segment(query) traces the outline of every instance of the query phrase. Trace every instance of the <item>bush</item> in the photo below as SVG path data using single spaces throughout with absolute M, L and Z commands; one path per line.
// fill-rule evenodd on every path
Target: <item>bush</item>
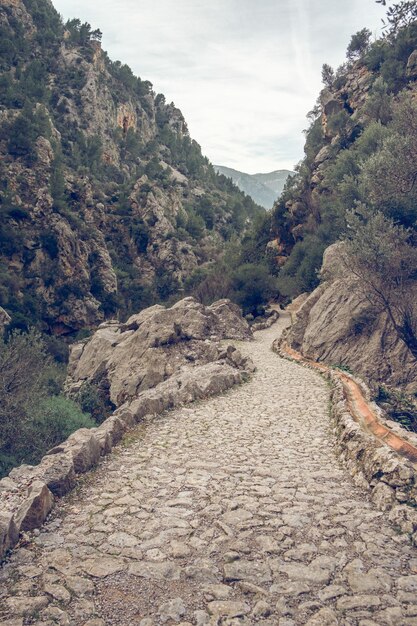
M 26 436 L 29 440 L 25 452 L 25 459 L 31 463 L 38 463 L 45 451 L 64 441 L 71 433 L 80 428 L 91 428 L 97 425 L 95 422 L 87 413 L 83 413 L 79 406 L 72 400 L 62 396 L 53 396 L 51 397 L 42 399 L 33 409 L 31 413 L 31 420 L 26 429 Z
M 265 266 L 247 263 L 236 269 L 232 276 L 232 285 L 234 292 L 233 298 L 242 307 L 244 314 L 250 314 L 257 315 L 259 307 L 266 305 L 271 298 L 277 294 L 276 280 L 269 274 L 268 270 Z
M 9 336 L 8 341 L 0 340 L 0 477 L 8 473 L 13 466 L 23 463 L 37 463 L 47 450 L 65 439 L 75 430 L 81 427 L 93 427 L 95 423 L 90 416 L 83 412 L 75 402 L 59 395 L 62 389 L 63 371 L 53 361 L 47 350 L 44 340 L 38 331 L 32 329 L 26 333 L 14 330 Z M 53 341 L 49 347 L 50 352 L 57 349 Z M 58 360 L 64 358 L 63 351 L 59 349 Z

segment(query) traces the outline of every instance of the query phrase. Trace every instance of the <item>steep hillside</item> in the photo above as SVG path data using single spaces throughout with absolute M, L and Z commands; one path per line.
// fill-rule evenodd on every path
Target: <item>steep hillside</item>
M 283 191 L 287 178 L 292 172 L 285 170 L 279 170 L 269 173 L 261 173 L 252 175 L 230 168 L 224 166 L 214 165 L 216 171 L 231 179 L 241 190 L 247 194 L 258 204 L 270 211 L 274 203 Z
M 414 3 L 399 3 L 390 9 L 386 34 L 378 41 L 370 44 L 370 34 L 366 29 L 353 36 L 348 51 L 348 62 L 335 73 L 328 65 L 323 67 L 324 88 L 320 95 L 318 104 L 310 114 L 311 125 L 307 135 L 304 158 L 274 209 L 272 216 L 273 240 L 267 244 L 268 257 L 278 278 L 277 282 L 281 297 L 293 297 L 303 292 L 313 292 L 297 313 L 295 324 L 288 338 L 291 345 L 304 354 L 332 365 L 347 367 L 366 378 L 376 391 L 385 384 L 413 393 L 405 408 L 396 404 L 392 412 L 417 431 L 417 411 L 414 403 L 417 390 L 417 188 L 416 184 L 417 158 L 417 8 Z M 325 264 L 319 273 L 325 249 Z
M 153 92 L 151 83 L 135 77 L 128 66 L 112 61 L 101 48 L 101 33 L 75 19 L 63 24 L 49 0 L 0 0 L 0 139 L 1 177 L 0 200 L 0 304 L 12 317 L 12 326 L 24 328 L 31 324 L 58 335 L 71 335 L 116 314 L 125 317 L 156 301 L 166 300 L 182 291 L 197 269 L 218 259 L 229 236 L 243 232 L 249 220 L 262 210 L 225 178 L 218 175 L 189 134 L 181 111 Z
M 375 210 L 379 210 L 405 226 L 412 226 L 416 221 L 414 176 L 416 156 L 415 147 L 417 56 L 417 23 L 413 18 L 408 25 L 393 27 L 382 39 L 370 44 L 370 33 L 365 30 L 353 35 L 347 62 L 335 72 L 328 66 L 323 66 L 323 79 L 325 86 L 320 94 L 316 105 L 308 115 L 310 126 L 306 134 L 305 157 L 298 166 L 295 176 L 290 178 L 282 196 L 275 206 L 272 215 L 272 228 L 274 235 L 269 247 L 270 254 L 275 256 L 281 294 L 293 296 L 316 287 L 324 249 L 346 233 L 346 213 L 361 202 Z M 416 11 L 414 4 L 409 10 Z

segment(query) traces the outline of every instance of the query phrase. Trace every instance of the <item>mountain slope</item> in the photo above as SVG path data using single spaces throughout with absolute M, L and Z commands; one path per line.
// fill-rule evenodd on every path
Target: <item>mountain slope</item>
M 244 173 L 234 169 L 223 166 L 215 165 L 216 171 L 231 179 L 241 190 L 247 194 L 258 204 L 269 210 L 282 192 L 286 181 L 288 177 L 293 172 L 286 170 L 279 170 L 265 174 L 261 173 L 252 175 Z
M 117 314 L 124 317 L 156 301 L 165 300 L 180 292 L 199 267 L 217 259 L 230 235 L 243 232 L 248 221 L 262 210 L 225 178 L 218 175 L 190 135 L 180 110 L 152 91 L 152 84 L 135 77 L 128 66 L 112 61 L 100 47 L 101 33 L 75 19 L 63 24 L 49 0 L 0 0 L 0 32 L 2 43 L 0 58 L 0 153 L 1 161 L 0 216 L 0 304 L 12 317 L 12 325 L 23 328 L 33 323 L 54 334 L 70 335 Z

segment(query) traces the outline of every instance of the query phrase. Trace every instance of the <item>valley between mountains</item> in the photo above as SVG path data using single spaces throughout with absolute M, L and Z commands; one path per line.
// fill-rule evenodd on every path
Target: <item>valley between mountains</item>
M 417 559 L 406 535 L 397 532 L 370 500 L 367 492 L 355 486 L 335 452 L 335 437 L 329 422 L 329 387 L 315 372 L 276 356 L 270 346 L 289 322 L 286 315 L 270 328 L 257 333 L 253 342 L 235 342 L 244 355 L 252 358 L 258 370 L 249 382 L 214 398 L 147 419 L 81 483 L 77 491 L 62 500 L 43 529 L 34 533 L 15 551 L 0 573 L 1 626 L 69 624 L 76 626 L 156 625 L 230 626 L 260 624 L 264 626 L 417 625 Z

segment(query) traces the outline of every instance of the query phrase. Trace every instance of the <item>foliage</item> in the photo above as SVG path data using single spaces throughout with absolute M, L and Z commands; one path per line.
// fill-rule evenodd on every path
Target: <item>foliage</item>
M 276 287 L 275 280 L 270 274 L 267 267 L 260 264 L 256 264 L 246 263 L 237 268 L 232 274 L 231 279 L 231 284 L 233 292 L 233 298 L 242 308 L 244 314 L 258 315 L 262 306 L 266 304 L 272 297 L 276 295 Z
M 383 385 L 379 387 L 375 400 L 387 413 L 389 418 L 400 423 L 402 427 L 412 432 L 417 433 L 417 408 L 416 399 L 398 390 L 389 388 Z
M 322 76 L 322 81 L 325 86 L 325 87 L 330 88 L 332 87 L 335 79 L 335 74 L 333 69 L 329 64 L 325 63 L 322 67 L 321 78 Z
M 370 41 L 372 34 L 370 30 L 366 28 L 364 28 L 352 36 L 347 50 L 347 58 L 351 61 L 362 57 L 369 47 Z
M 384 26 L 386 30 L 386 36 L 393 39 L 401 29 L 408 26 L 417 20 L 417 6 L 414 0 L 403 1 L 395 3 L 388 7 L 386 21 L 383 20 Z M 377 0 L 375 1 L 383 6 L 387 6 L 387 0 Z
M 344 264 L 356 279 L 356 288 L 373 306 L 386 314 L 396 332 L 415 358 L 417 358 L 417 312 L 415 308 L 415 278 L 417 274 L 417 249 L 412 243 L 411 232 L 396 224 L 379 212 L 374 212 L 362 205 L 358 205 L 355 212 L 348 213 L 348 223 L 346 251 L 343 257 Z
M 16 158 L 24 157 L 29 164 L 32 164 L 36 158 L 35 142 L 39 136 L 50 136 L 51 129 L 48 117 L 44 110 L 40 108 L 34 111 L 29 107 L 26 107 L 15 119 L 10 125 L 8 129 L 8 150 L 9 154 Z
M 32 329 L 27 333 L 13 331 L 9 337 L 8 341 L 0 340 L 0 475 L 6 474 L 13 466 L 24 462 L 36 463 L 49 448 L 64 440 L 74 430 L 81 427 L 90 427 L 95 424 L 88 415 L 82 412 L 74 402 L 59 395 L 62 383 L 62 374 L 48 354 L 45 342 L 39 332 Z

